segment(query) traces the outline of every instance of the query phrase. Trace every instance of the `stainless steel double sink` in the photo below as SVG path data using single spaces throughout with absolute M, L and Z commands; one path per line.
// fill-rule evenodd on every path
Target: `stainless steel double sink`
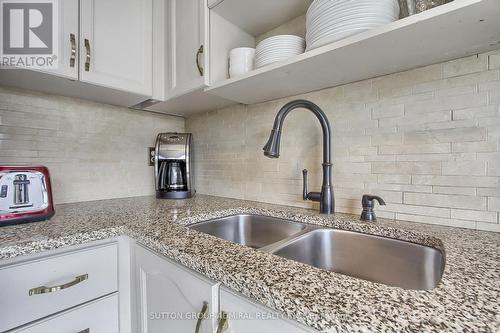
M 384 237 L 348 231 L 334 229 L 265 216 L 240 214 L 198 223 L 190 226 L 190 228 L 216 237 L 264 251 L 322 269 L 347 275 L 366 280 L 407 289 L 426 290 L 436 287 L 441 279 L 445 263 L 444 253 L 437 249 L 422 245 Z

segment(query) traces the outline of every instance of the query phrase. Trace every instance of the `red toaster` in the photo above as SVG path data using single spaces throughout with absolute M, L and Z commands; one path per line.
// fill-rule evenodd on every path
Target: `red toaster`
M 55 213 L 52 196 L 50 178 L 48 168 L 41 166 L 0 166 L 0 226 L 39 221 L 50 219 Z

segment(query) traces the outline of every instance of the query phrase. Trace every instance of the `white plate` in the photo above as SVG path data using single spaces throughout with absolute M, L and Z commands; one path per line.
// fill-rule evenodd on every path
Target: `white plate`
M 304 42 L 304 38 L 296 36 L 291 36 L 294 38 L 283 38 L 280 36 L 275 36 L 266 39 L 260 42 L 257 46 L 257 48 L 261 48 L 269 45 L 278 44 L 283 44 L 281 43 L 292 45 L 300 45 Z M 281 37 L 279 38 L 276 37 Z
M 365 15 L 355 15 L 348 17 L 344 20 L 338 21 L 334 23 L 330 23 L 319 26 L 314 29 L 309 29 L 306 36 L 306 40 L 310 39 L 310 37 L 320 34 L 324 31 L 333 28 L 337 28 L 350 25 L 354 23 L 371 22 L 382 22 L 389 23 L 394 21 L 398 19 L 393 16 L 387 15 L 376 15 L 369 14 Z
M 313 41 L 326 35 L 330 34 L 335 33 L 340 30 L 350 29 L 354 26 L 365 25 L 370 25 L 370 26 L 375 24 L 380 25 L 384 25 L 390 23 L 394 21 L 394 19 L 388 18 L 361 18 L 359 19 L 353 20 L 345 23 L 341 25 L 325 27 L 324 28 L 313 33 L 307 36 L 307 43 L 309 44 Z
M 379 26 L 370 27 L 361 27 L 344 30 L 334 34 L 329 35 L 315 41 L 314 43 L 308 44 L 306 51 L 309 51 L 322 46 L 333 43 L 351 36 L 370 30 L 377 28 Z
M 353 29 L 373 29 L 384 25 L 388 23 L 382 22 L 374 22 L 368 23 L 364 22 L 366 23 L 353 24 L 344 27 L 333 29 L 331 29 L 322 34 L 308 40 L 308 48 L 312 44 L 316 43 L 318 40 L 322 40 L 326 38 L 330 40 L 332 35 L 336 35 L 345 31 L 349 31 Z
M 299 43 L 303 42 L 304 39 L 302 37 L 291 35 L 279 35 L 277 36 L 270 37 L 266 39 L 265 39 L 258 44 L 257 46 L 271 44 L 277 42 L 283 42 L 294 43 Z
M 306 27 L 309 34 L 321 26 L 337 24 L 355 17 L 370 16 L 393 17 L 397 19 L 399 15 L 399 9 L 393 9 L 385 10 L 371 6 L 366 7 L 362 7 L 354 9 L 348 9 L 333 13 L 330 15 L 322 15 L 308 23 L 307 23 Z
M 334 10 L 338 10 L 344 8 L 354 8 L 361 5 L 370 5 L 381 6 L 385 8 L 392 6 L 393 7 L 397 6 L 399 8 L 398 0 L 339 0 L 335 1 L 327 0 L 322 1 L 314 1 L 310 6 L 306 14 L 306 20 L 320 16 L 324 16 L 326 11 Z
M 255 56 L 261 56 L 270 53 L 282 52 L 285 53 L 292 53 L 303 52 L 303 51 L 305 47 L 303 46 L 299 48 L 285 48 L 287 47 L 277 48 L 268 49 L 261 51 L 259 51 L 255 53 Z

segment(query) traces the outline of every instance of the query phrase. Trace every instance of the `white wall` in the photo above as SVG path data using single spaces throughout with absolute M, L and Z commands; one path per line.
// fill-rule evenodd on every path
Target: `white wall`
M 55 203 L 61 203 L 146 195 L 154 195 L 153 168 L 148 166 L 148 147 L 153 146 L 158 132 L 184 131 L 184 119 L 182 118 L 144 112 L 81 100 L 0 87 L 0 164 L 37 164 L 47 166 L 51 174 Z
M 282 140 L 281 158 L 275 160 L 264 158 L 262 151 L 278 109 L 293 98 L 305 98 L 317 103 L 328 115 L 334 131 L 334 184 L 338 211 L 360 214 L 362 193 L 380 194 L 389 205 L 376 209 L 380 216 L 405 220 L 485 230 L 499 231 L 500 193 L 499 185 L 500 167 L 500 50 L 427 67 L 261 104 L 233 107 L 195 115 L 186 120 L 187 131 L 193 131 L 195 139 L 197 190 L 202 193 L 298 206 L 310 207 L 312 203 L 301 201 L 301 170 L 308 167 L 311 178 L 310 190 L 319 190 L 321 178 L 321 130 L 315 117 L 303 110 L 298 110 L 289 115 L 285 123 Z

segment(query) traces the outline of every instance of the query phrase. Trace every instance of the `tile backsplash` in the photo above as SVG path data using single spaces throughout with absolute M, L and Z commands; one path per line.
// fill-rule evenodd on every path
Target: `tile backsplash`
M 0 86 L 0 164 L 39 164 L 47 166 L 51 174 L 55 203 L 61 203 L 146 195 L 154 195 L 153 169 L 148 164 L 148 147 L 154 146 L 157 133 L 164 131 L 184 131 L 184 118 L 175 117 L 138 111 L 75 99 L 35 93 Z
M 390 218 L 484 230 L 499 231 L 500 193 L 499 183 L 500 169 L 500 50 L 364 81 L 255 105 L 241 105 L 190 116 L 186 122 L 186 129 L 194 133 L 196 166 L 195 171 L 198 192 L 202 193 L 297 206 L 311 207 L 312 203 L 301 201 L 301 169 L 308 168 L 310 177 L 310 190 L 319 190 L 321 181 L 321 131 L 316 117 L 304 110 L 296 110 L 288 116 L 283 129 L 281 157 L 275 160 L 265 158 L 262 153 L 278 109 L 288 101 L 297 98 L 308 99 L 318 104 L 328 115 L 333 129 L 334 181 L 337 211 L 360 214 L 362 193 L 380 194 L 386 201 L 388 206 L 375 208 L 379 216 Z

